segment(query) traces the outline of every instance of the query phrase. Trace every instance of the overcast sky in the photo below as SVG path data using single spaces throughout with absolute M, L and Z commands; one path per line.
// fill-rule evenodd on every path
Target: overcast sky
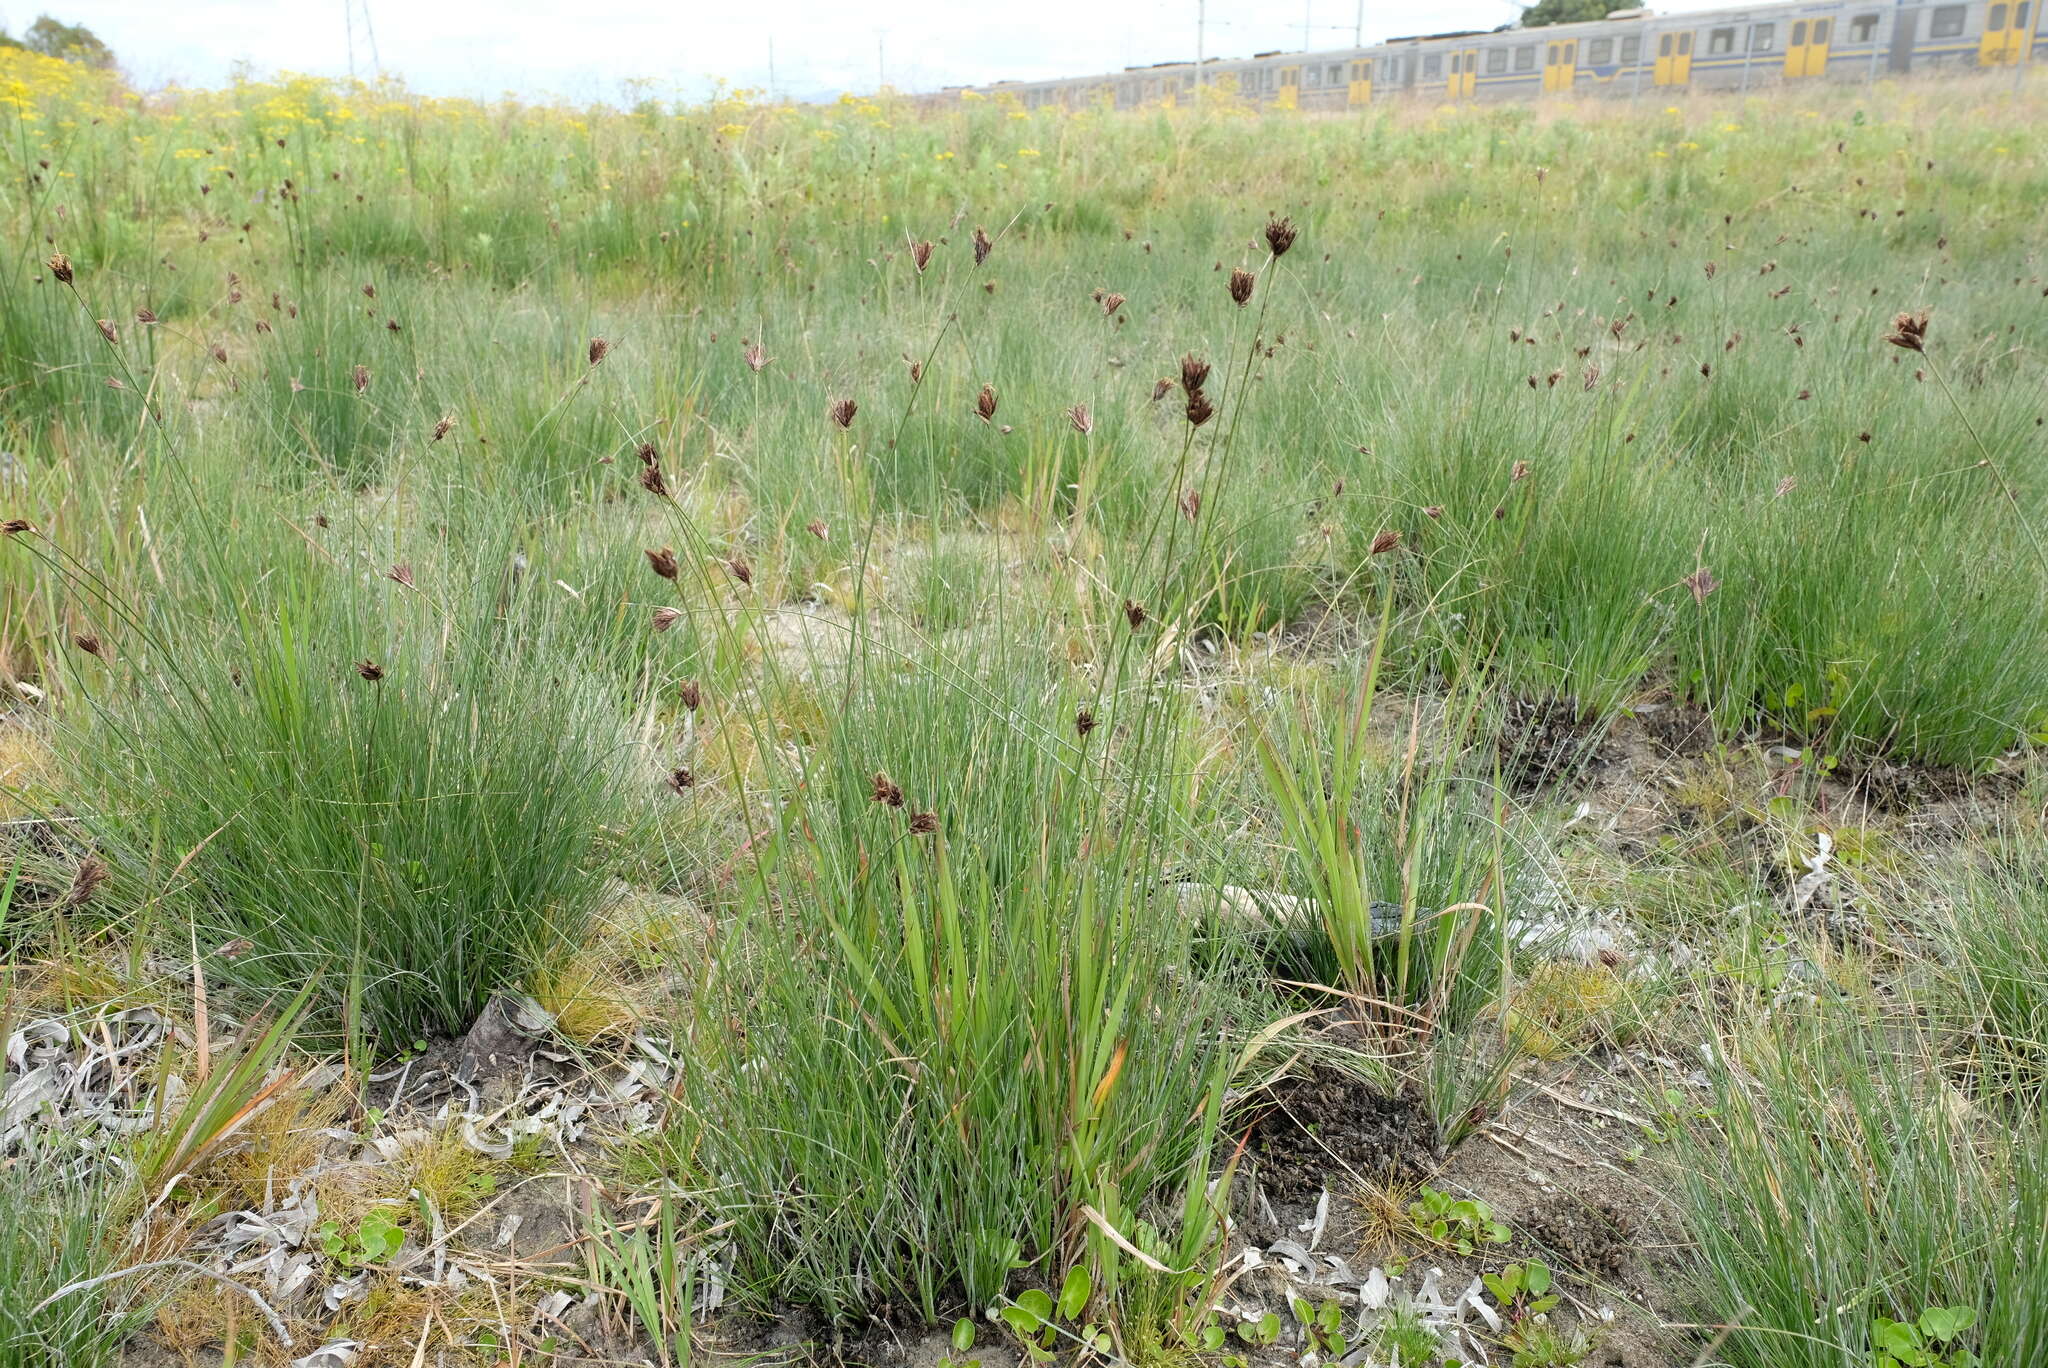
M 493 97 L 506 92 L 588 101 L 625 99 L 629 80 L 647 80 L 658 93 L 700 99 L 720 76 L 737 86 L 769 87 L 771 44 L 775 91 L 799 99 L 873 90 L 881 77 L 901 89 L 1094 73 L 1129 65 L 1191 58 L 1196 48 L 1196 0 L 1027 0 L 1003 4 L 893 0 L 546 0 L 0 0 L 0 21 L 17 33 L 46 8 L 63 20 L 85 23 L 109 44 L 138 83 L 219 85 L 241 61 L 261 75 L 283 70 L 338 76 L 350 73 L 349 13 L 354 12 L 355 72 L 371 76 L 381 66 L 425 93 Z M 1215 57 L 1302 46 L 1325 47 L 1349 45 L 1361 11 L 1353 0 L 1208 0 L 1207 53 Z M 1521 6 L 1498 0 L 1418 0 L 1403 5 L 1367 4 L 1362 15 L 1365 39 L 1456 29 L 1488 29 L 1517 18 Z M 1716 0 L 1666 0 L 1664 10 L 1707 9 Z

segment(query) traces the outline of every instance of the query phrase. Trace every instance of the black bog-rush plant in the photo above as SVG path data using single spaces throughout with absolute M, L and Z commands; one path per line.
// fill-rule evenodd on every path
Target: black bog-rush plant
M 599 880 L 590 863 L 600 824 L 632 822 L 623 724 L 601 685 L 572 654 L 558 610 L 532 592 L 505 591 L 499 565 L 454 582 L 406 565 L 349 583 L 309 578 L 270 600 L 236 603 L 228 631 L 167 608 L 124 611 L 123 651 L 75 673 L 80 704 L 59 736 L 71 803 L 119 891 L 101 902 L 138 909 L 177 946 L 196 948 L 208 977 L 268 996 L 314 985 L 308 1025 L 398 1041 L 464 1030 L 491 995 L 576 942 Z

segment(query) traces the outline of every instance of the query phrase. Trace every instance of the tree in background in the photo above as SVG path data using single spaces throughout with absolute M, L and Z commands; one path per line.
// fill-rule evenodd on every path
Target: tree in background
M 1540 0 L 1537 4 L 1522 11 L 1522 26 L 1529 28 L 1602 19 L 1616 6 L 1608 0 Z
M 112 68 L 115 64 L 114 54 L 100 38 L 84 25 L 67 24 L 43 14 L 29 26 L 20 40 L 15 39 L 0 28 L 0 47 L 22 48 L 46 56 L 79 62 L 99 68 Z

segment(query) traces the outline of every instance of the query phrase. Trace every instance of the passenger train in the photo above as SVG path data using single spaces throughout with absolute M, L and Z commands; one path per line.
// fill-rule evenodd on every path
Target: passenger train
M 943 96 L 1009 97 L 1026 109 L 1044 106 L 1140 108 L 1194 100 L 1203 86 L 1220 95 L 1266 106 L 1320 110 L 1362 106 L 1399 96 L 1444 100 L 1537 98 L 1560 94 L 1636 95 L 1670 88 L 1743 89 L 1807 80 L 1864 81 L 1887 75 L 2016 67 L 2048 58 L 2048 36 L 2037 13 L 2048 0 L 1887 0 L 1811 0 L 1668 16 L 1641 9 L 1614 11 L 1601 21 L 1399 38 L 1363 47 L 1160 64 L 1099 76 L 949 88 Z

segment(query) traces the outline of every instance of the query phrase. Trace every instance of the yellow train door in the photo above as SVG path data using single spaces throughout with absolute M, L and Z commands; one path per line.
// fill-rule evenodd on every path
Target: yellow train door
M 1463 51 L 1463 70 L 1462 95 L 1469 98 L 1476 96 L 1476 86 L 1479 63 L 1479 51 L 1475 48 L 1470 48 Z
M 2028 0 L 2012 3 L 2008 0 L 1998 0 L 1987 7 L 1985 27 L 1980 42 L 1979 63 L 1984 66 L 2007 65 L 2015 64 L 2024 59 L 2031 20 L 2031 6 Z
M 1277 107 L 1288 109 L 1298 108 L 1300 85 L 1300 66 L 1290 66 L 1281 69 L 1279 77 L 1280 87 L 1274 102 Z
M 1675 49 L 1672 63 L 1670 84 L 1684 85 L 1689 83 L 1694 34 L 1690 31 L 1685 31 L 1676 35 Z
M 1831 35 L 1831 19 L 1822 18 L 1811 21 L 1797 21 L 1792 24 L 1783 72 L 1787 79 L 1825 75 Z
M 1831 40 L 1832 20 L 1828 18 L 1820 18 L 1812 21 L 1808 37 L 1804 74 L 1810 77 L 1826 75 Z
M 1347 102 L 1351 107 L 1370 104 L 1372 89 L 1372 60 L 1367 59 L 1350 62 Z
M 1570 91 L 1575 83 L 1576 39 L 1547 43 L 1542 87 L 1545 92 Z

